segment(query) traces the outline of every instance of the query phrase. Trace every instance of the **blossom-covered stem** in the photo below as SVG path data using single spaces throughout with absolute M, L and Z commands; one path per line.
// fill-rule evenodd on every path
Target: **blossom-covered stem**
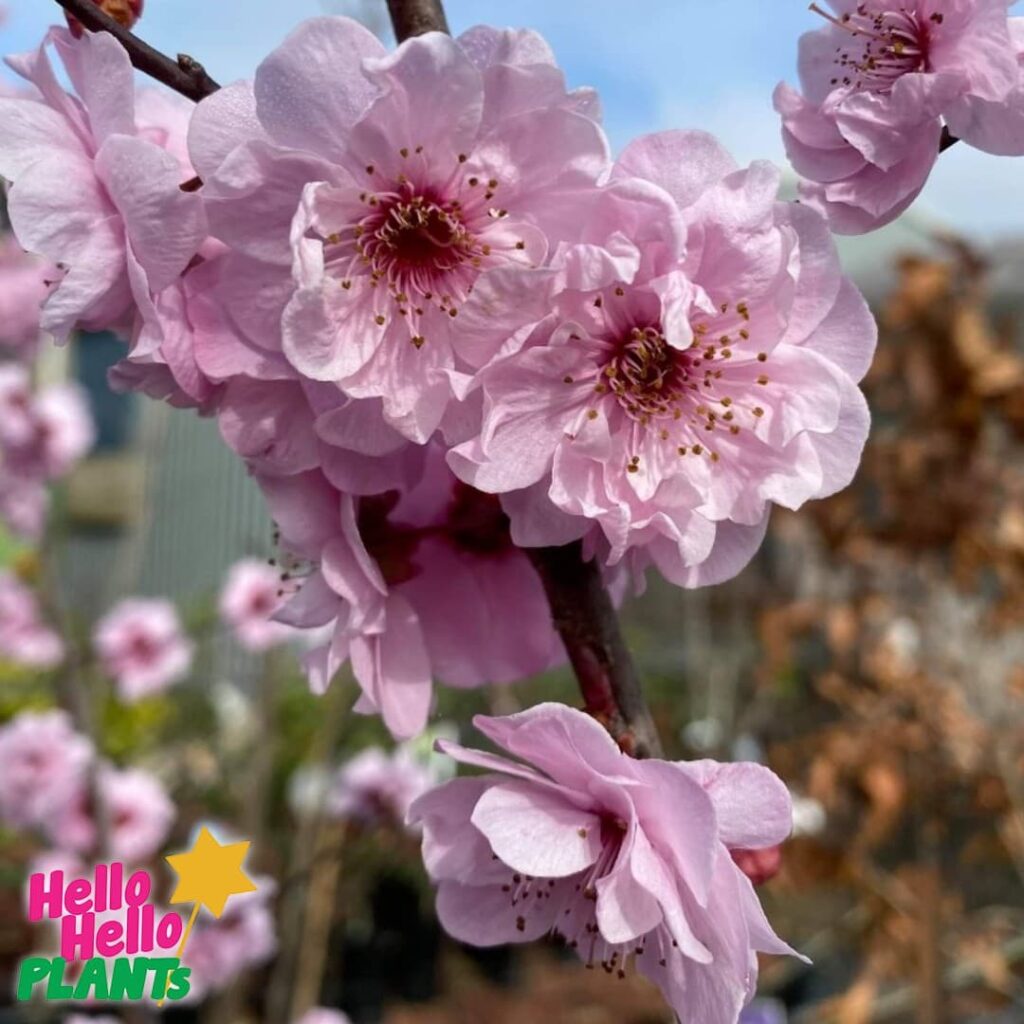
M 411 37 L 434 31 L 449 33 L 448 23 L 440 0 L 387 0 L 389 11 L 396 37 L 399 42 Z
M 202 65 L 190 56 L 180 55 L 174 60 L 152 47 L 107 14 L 91 0 L 55 0 L 59 5 L 90 31 L 106 31 L 115 37 L 127 51 L 134 67 L 158 81 L 196 102 L 217 91 L 220 87 L 207 73 Z
M 588 712 L 605 726 L 626 752 L 637 757 L 662 756 L 661 746 L 633 660 L 625 643 L 616 612 L 596 561 L 584 559 L 581 541 L 566 546 L 532 549 L 529 554 L 542 579 L 555 623 L 565 645 Z

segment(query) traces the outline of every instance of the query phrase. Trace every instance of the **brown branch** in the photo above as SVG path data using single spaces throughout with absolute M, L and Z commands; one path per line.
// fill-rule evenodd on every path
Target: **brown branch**
M 939 147 L 939 152 L 942 153 L 960 141 L 958 137 L 952 135 L 948 127 L 943 126 Z
M 387 0 L 388 7 L 396 38 L 400 42 L 411 37 L 434 31 L 450 34 L 449 28 L 441 0 Z
M 555 624 L 565 645 L 588 711 L 603 724 L 626 752 L 639 757 L 662 756 L 661 745 L 632 659 L 621 632 L 619 621 L 596 560 L 584 561 L 581 541 L 562 547 L 531 549 L 528 553 L 544 584 Z
M 105 31 L 115 37 L 126 50 L 134 67 L 154 79 L 196 102 L 217 91 L 220 87 L 206 72 L 202 65 L 187 55 L 179 55 L 176 61 L 152 47 L 107 14 L 91 0 L 55 0 L 59 5 L 86 28 L 94 32 Z

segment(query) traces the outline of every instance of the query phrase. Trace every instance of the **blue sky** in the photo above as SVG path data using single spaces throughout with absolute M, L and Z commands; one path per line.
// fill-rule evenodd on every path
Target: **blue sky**
M 784 163 L 777 119 L 771 107 L 771 91 L 781 78 L 795 78 L 796 37 L 819 24 L 804 0 L 567 0 L 448 0 L 446 6 L 455 31 L 480 23 L 525 25 L 541 31 L 553 46 L 572 85 L 594 85 L 601 92 L 608 129 L 616 149 L 637 134 L 676 127 L 701 128 L 715 132 L 742 161 L 765 157 Z M 326 12 L 339 13 L 362 7 L 371 18 L 384 10 L 384 0 L 147 0 L 147 15 L 139 31 L 156 46 L 171 53 L 193 53 L 222 82 L 250 76 L 258 62 L 299 20 Z M 998 159 L 958 146 L 944 155 L 917 208 L 960 230 L 987 238 L 1024 233 L 1024 160 Z M 54 16 L 56 4 L 41 0 L 7 0 L 8 21 L 0 30 L 0 50 L 13 53 L 33 46 Z

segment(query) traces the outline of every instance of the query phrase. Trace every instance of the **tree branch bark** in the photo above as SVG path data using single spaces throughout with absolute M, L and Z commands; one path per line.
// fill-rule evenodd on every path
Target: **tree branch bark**
M 622 635 L 618 617 L 596 560 L 584 561 L 581 541 L 562 547 L 532 549 L 527 552 L 541 577 L 551 607 L 554 623 L 565 645 L 588 712 L 605 726 L 625 752 L 638 757 L 662 756 L 662 749 L 633 660 Z
M 943 126 L 939 148 L 939 152 L 942 153 L 960 141 L 958 137 L 952 135 L 948 127 Z
M 105 31 L 115 37 L 128 52 L 131 62 L 135 68 L 190 99 L 197 102 L 220 89 L 219 84 L 210 77 L 200 63 L 186 55 L 179 55 L 176 61 L 152 47 L 108 15 L 90 0 L 55 0 L 63 9 L 75 18 L 87 29 L 94 32 Z
M 561 547 L 533 549 L 527 551 L 542 580 L 556 627 L 564 643 L 588 712 L 605 726 L 624 751 L 638 757 L 661 756 L 662 749 L 633 661 L 623 638 L 618 617 L 596 562 L 584 560 L 581 542 Z M 450 32 L 441 0 L 386 0 L 398 42 L 429 31 Z
M 441 0 L 386 0 L 397 40 L 401 42 L 411 37 L 434 31 L 450 34 L 450 31 Z

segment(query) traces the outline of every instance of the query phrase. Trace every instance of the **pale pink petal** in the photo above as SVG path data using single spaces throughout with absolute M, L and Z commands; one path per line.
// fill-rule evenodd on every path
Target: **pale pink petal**
M 792 830 L 792 801 L 786 785 L 769 769 L 762 765 L 751 763 L 724 764 L 708 760 L 679 763 L 678 768 L 695 778 L 708 793 L 714 806 L 720 839 L 731 849 L 764 849 L 785 842 Z
M 246 142 L 256 140 L 270 141 L 257 117 L 256 102 L 252 84 L 244 80 L 223 87 L 204 99 L 196 106 L 191 119 L 188 135 L 189 153 L 197 174 L 204 179 L 211 179 L 234 149 Z
M 353 19 L 338 17 L 319 17 L 305 21 L 260 65 L 255 78 L 254 89 L 258 118 L 266 131 L 275 141 L 296 149 L 337 159 L 344 152 L 346 133 L 366 110 L 378 90 L 363 73 L 362 64 L 366 59 L 378 59 L 386 52 L 374 35 Z
M 472 812 L 471 822 L 482 832 L 496 855 L 513 870 L 535 877 L 561 878 L 576 874 L 596 862 L 601 850 L 601 822 L 598 817 L 580 809 L 555 794 L 524 783 L 507 782 L 491 786 L 480 798 Z
M 713 136 L 705 132 L 677 130 L 642 136 L 629 144 L 616 161 L 613 177 L 635 176 L 657 184 L 670 194 L 678 207 L 684 208 L 692 204 L 709 187 L 737 169 L 735 161 Z

